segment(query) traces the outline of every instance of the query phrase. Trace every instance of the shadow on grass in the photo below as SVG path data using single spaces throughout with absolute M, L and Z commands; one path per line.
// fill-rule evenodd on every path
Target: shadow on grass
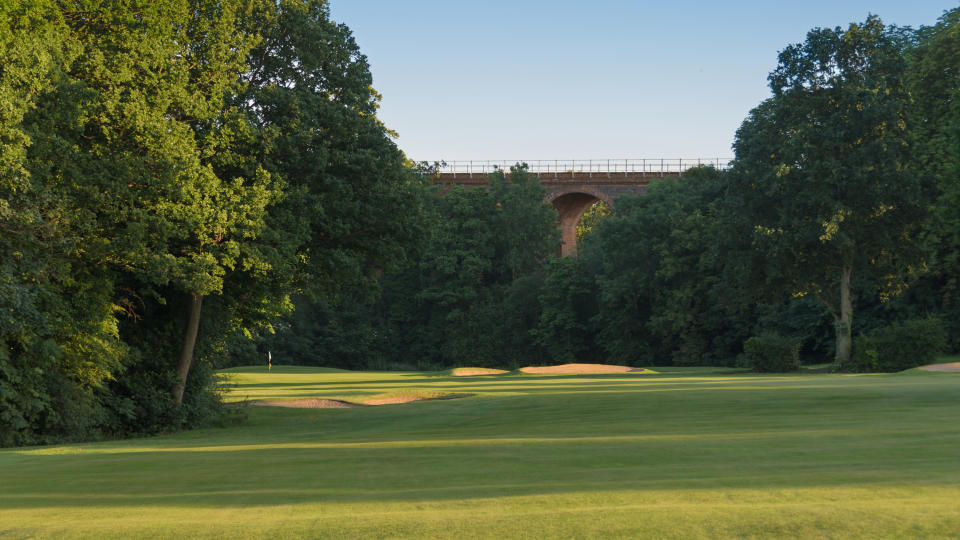
M 480 384 L 449 380 L 460 391 L 488 392 L 472 399 L 341 410 L 283 409 L 251 411 L 249 423 L 239 427 L 90 445 L 0 451 L 0 519 L 5 509 L 160 506 L 249 507 L 304 503 L 357 503 L 442 501 L 534 495 L 626 490 L 649 492 L 712 489 L 718 490 L 896 486 L 934 486 L 955 489 L 960 483 L 957 449 L 960 445 L 960 425 L 955 420 L 960 391 L 955 379 L 885 376 L 793 376 L 663 380 L 615 375 L 545 375 L 483 380 Z M 384 390 L 397 380 L 365 381 L 341 385 L 281 383 L 280 389 L 311 387 Z M 405 381 L 433 382 L 427 387 L 441 389 L 435 380 L 419 377 Z
M 795 431 L 774 439 L 765 434 L 738 438 L 729 434 L 712 438 L 648 439 L 575 437 L 560 439 L 465 441 L 453 446 L 369 447 L 345 444 L 319 448 L 251 448 L 226 451 L 185 449 L 162 452 L 148 451 L 120 455 L 106 454 L 38 456 L 20 464 L 19 472 L 0 474 L 6 488 L 0 494 L 0 510 L 76 506 L 101 507 L 204 505 L 208 507 L 255 506 L 325 502 L 421 502 L 598 491 L 640 491 L 714 489 L 788 489 L 885 485 L 895 482 L 903 485 L 955 487 L 960 477 L 949 450 L 942 444 L 914 455 L 905 451 L 914 443 L 932 442 L 938 433 L 918 433 L 882 452 L 868 453 L 876 442 L 896 437 L 890 432 L 841 433 L 823 434 L 832 445 L 807 444 L 813 434 Z
M 449 378 L 449 387 L 486 394 L 465 400 L 339 410 L 257 410 L 244 426 L 101 444 L 0 451 L 0 510 L 34 508 L 168 506 L 246 507 L 318 502 L 408 502 L 608 491 L 783 489 L 885 485 L 942 486 L 954 489 L 960 482 L 956 457 L 960 442 L 960 425 L 955 421 L 960 385 L 942 377 L 812 376 L 702 377 L 653 379 L 648 375 L 530 375 L 491 379 Z M 421 376 L 383 380 L 260 384 L 256 388 L 380 391 L 418 384 L 440 390 L 447 384 Z

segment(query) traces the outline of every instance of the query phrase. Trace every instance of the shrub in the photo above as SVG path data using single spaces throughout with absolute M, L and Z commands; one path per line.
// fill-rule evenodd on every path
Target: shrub
M 785 372 L 798 370 L 800 366 L 799 356 L 800 344 L 797 340 L 770 333 L 750 338 L 744 342 L 744 353 L 747 366 L 759 372 Z
M 845 367 L 850 371 L 875 371 L 888 372 L 899 371 L 932 363 L 947 347 L 947 334 L 942 321 L 934 317 L 919 319 L 913 319 L 887 326 L 868 336 L 861 336 L 855 339 L 851 365 Z

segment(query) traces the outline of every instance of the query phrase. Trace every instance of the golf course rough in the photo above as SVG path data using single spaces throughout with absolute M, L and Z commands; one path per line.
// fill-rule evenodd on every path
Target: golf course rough
M 204 538 L 360 538 L 650 537 L 667 538 L 955 538 L 960 525 L 960 374 L 914 370 L 896 375 L 757 375 L 712 368 L 653 368 L 654 372 L 583 375 L 510 373 L 488 377 L 461 377 L 446 373 L 366 373 L 276 366 L 232 369 L 224 374 L 235 384 L 227 399 L 238 403 L 262 400 L 331 399 L 359 402 L 374 396 L 416 394 L 471 394 L 465 398 L 339 409 L 248 407 L 249 420 L 241 425 L 123 441 L 0 450 L 0 535 L 4 538 Z

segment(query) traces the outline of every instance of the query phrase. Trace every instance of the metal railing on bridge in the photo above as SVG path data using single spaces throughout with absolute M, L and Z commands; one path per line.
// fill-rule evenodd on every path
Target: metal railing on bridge
M 580 174 L 639 174 L 645 176 L 659 176 L 681 174 L 691 168 L 701 166 L 712 166 L 718 169 L 727 169 L 732 158 L 718 158 L 661 158 L 615 159 L 549 160 L 455 160 L 447 162 L 440 162 L 437 171 L 442 174 L 462 175 L 485 174 L 499 170 L 508 171 L 510 167 L 519 163 L 527 163 L 529 172 L 537 175 L 569 173 Z

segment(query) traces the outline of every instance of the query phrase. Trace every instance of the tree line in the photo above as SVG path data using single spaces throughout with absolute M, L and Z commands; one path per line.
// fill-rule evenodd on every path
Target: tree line
M 846 28 L 812 29 L 805 42 L 785 47 L 769 80 L 772 95 L 752 110 L 735 135 L 735 159 L 728 170 L 697 168 L 680 178 L 655 181 L 643 195 L 620 197 L 612 217 L 596 208 L 581 225 L 578 258 L 555 259 L 555 215 L 544 215 L 543 192 L 519 164 L 506 182 L 502 171 L 490 176 L 488 190 L 454 191 L 425 199 L 429 224 L 420 259 L 383 276 L 378 297 L 341 299 L 340 303 L 300 301 L 297 311 L 277 324 L 278 333 L 262 337 L 255 355 L 271 352 L 280 361 L 358 369 L 412 368 L 439 369 L 467 365 L 513 368 L 523 365 L 564 362 L 611 362 L 632 365 L 738 365 L 786 371 L 804 362 L 831 363 L 834 370 L 861 371 L 910 367 L 945 349 L 960 350 L 960 264 L 956 261 L 960 239 L 960 121 L 960 9 L 947 12 L 936 25 L 914 30 L 886 26 L 875 16 Z M 757 347 L 790 357 L 770 364 L 757 359 Z M 884 360 L 891 339 L 912 354 Z
M 369 67 L 346 26 L 333 22 L 323 0 L 168 0 L 157 2 L 95 0 L 0 3 L 0 299 L 0 446 L 160 432 L 229 420 L 231 412 L 219 402 L 216 368 L 263 362 L 269 350 L 277 362 L 365 369 L 437 369 L 461 365 L 500 367 L 578 361 L 632 364 L 736 365 L 778 339 L 797 343 L 797 353 L 812 361 L 835 358 L 838 369 L 877 369 L 890 336 L 947 336 L 958 349 L 958 248 L 960 244 L 959 9 L 917 31 L 887 27 L 874 17 L 848 28 L 812 30 L 806 42 L 785 48 L 770 79 L 772 96 L 752 111 L 735 137 L 736 158 L 729 170 L 702 168 L 652 184 L 644 195 L 619 198 L 613 216 L 598 212 L 581 229 L 580 257 L 557 259 L 556 213 L 544 200 L 544 190 L 523 165 L 489 175 L 487 189 L 436 188 L 430 167 L 408 162 L 380 120 Z

